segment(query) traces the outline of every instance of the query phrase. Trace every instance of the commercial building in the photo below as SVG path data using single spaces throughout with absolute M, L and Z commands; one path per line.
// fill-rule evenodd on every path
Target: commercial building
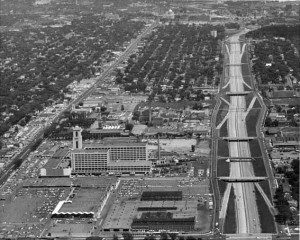
M 82 174 L 87 173 L 101 173 L 107 171 L 107 165 L 109 161 L 109 155 L 110 155 L 108 150 L 104 151 L 89 150 L 81 149 L 77 149 L 72 151 L 71 155 L 71 159 L 72 173 L 78 173 Z
M 54 178 L 61 177 L 69 177 L 71 174 L 71 168 L 70 168 L 67 166 L 61 166 L 61 164 L 66 162 L 65 161 L 64 159 L 68 156 L 69 152 L 69 149 L 59 149 L 59 150 L 55 152 L 53 156 L 49 158 L 47 162 L 40 170 L 39 178 L 40 177 L 56 177 Z M 50 150 L 55 148 L 54 147 L 50 149 Z
M 81 128 L 75 127 L 73 130 L 73 149 L 71 153 L 71 165 L 73 174 L 97 174 L 107 172 L 107 171 L 114 174 L 147 174 L 151 172 L 151 162 L 148 161 L 147 144 L 143 143 L 128 141 L 120 141 L 111 141 L 100 143 L 87 144 L 83 146 L 81 134 Z
M 140 218 L 134 218 L 131 227 L 133 231 L 138 231 L 142 230 L 146 231 L 151 230 L 158 231 L 162 230 L 175 231 L 193 231 L 195 227 L 195 217 L 179 218 L 175 218 L 173 217 L 173 213 L 169 212 L 143 212 Z
M 84 147 L 87 150 L 106 151 L 110 150 L 110 160 L 115 161 L 119 160 L 123 161 L 135 161 L 139 160 L 142 161 L 146 161 L 148 160 L 147 151 L 147 145 L 146 143 L 128 142 L 110 142 L 106 143 L 89 144 Z
M 108 169 L 109 173 L 120 174 L 148 174 L 151 172 L 152 162 L 150 161 L 110 161 L 108 164 Z

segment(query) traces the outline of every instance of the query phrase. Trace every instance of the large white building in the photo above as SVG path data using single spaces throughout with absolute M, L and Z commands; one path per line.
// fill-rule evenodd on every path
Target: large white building
M 110 160 L 113 161 L 127 161 L 125 160 L 131 161 L 135 161 L 140 160 L 144 161 L 148 160 L 147 151 L 147 144 L 145 143 L 138 143 L 118 142 L 109 142 L 111 143 L 107 143 L 101 144 L 100 143 L 94 144 L 89 144 L 85 145 L 84 149 L 86 150 L 107 151 L 109 150 L 110 154 Z
M 83 146 L 81 133 L 82 129 L 76 126 L 73 130 L 73 149 L 71 153 L 71 166 L 73 174 L 96 174 L 108 172 L 112 173 L 125 174 L 145 174 L 150 173 L 152 164 L 148 160 L 147 143 L 127 142 L 118 142 L 98 143 L 88 144 Z
M 71 160 L 72 172 L 75 173 L 100 173 L 105 172 L 107 171 L 107 167 L 109 160 L 109 151 L 99 151 L 91 150 L 77 149 L 72 151 L 71 156 Z

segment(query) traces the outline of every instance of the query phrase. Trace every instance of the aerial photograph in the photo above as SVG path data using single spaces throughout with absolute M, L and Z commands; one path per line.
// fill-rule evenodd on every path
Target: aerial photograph
M 300 0 L 0 0 L 0 240 L 230 240 L 300 240 L 299 181 L 300 139 Z

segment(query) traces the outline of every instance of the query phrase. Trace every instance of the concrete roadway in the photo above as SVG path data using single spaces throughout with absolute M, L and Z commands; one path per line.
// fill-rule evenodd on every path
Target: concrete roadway
M 261 232 L 254 188 L 254 183 L 234 183 L 232 184 L 235 194 L 237 233 L 259 233 Z M 228 137 L 247 137 L 247 130 L 245 121 L 246 115 L 246 107 L 245 96 L 230 96 L 230 104 L 228 116 Z M 229 40 L 230 47 L 229 53 L 230 51 L 229 59 L 230 61 L 229 72 L 230 92 L 243 92 L 244 90 L 243 79 L 241 71 L 241 58 L 242 54 L 239 39 L 239 35 L 234 35 Z M 253 172 L 252 162 L 230 162 L 230 177 L 236 178 L 243 177 L 250 177 L 254 176 L 254 170 Z M 251 157 L 251 155 L 248 142 L 237 142 L 229 142 L 230 157 Z

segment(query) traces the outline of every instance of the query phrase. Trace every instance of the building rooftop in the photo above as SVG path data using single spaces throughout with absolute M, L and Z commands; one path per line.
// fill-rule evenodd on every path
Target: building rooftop
M 102 228 L 106 229 L 117 228 L 129 229 L 131 228 L 131 224 L 137 213 L 136 209 L 138 204 L 138 202 L 131 201 L 129 202 L 125 201 L 127 202 L 123 202 L 115 203 L 113 204 L 102 227 Z
M 136 135 L 140 135 L 146 131 L 147 127 L 148 126 L 144 125 L 138 124 L 140 125 L 134 125 L 134 126 L 131 132 L 132 132 L 132 134 Z
M 107 147 L 112 146 L 110 147 L 119 146 L 146 146 L 146 143 L 129 142 L 108 142 L 106 143 L 92 143 L 86 144 L 85 143 L 84 148 L 96 148 Z
M 49 169 L 53 169 L 57 168 L 64 157 L 66 157 L 69 152 L 69 150 L 67 149 L 62 149 L 55 153 L 52 157 L 48 159 L 47 163 L 45 164 L 43 168 Z
M 136 143 L 138 139 L 136 138 L 138 137 L 134 137 L 130 136 L 128 137 L 107 137 L 102 139 L 103 143 L 120 142 L 127 142 L 125 143 L 131 142 Z
M 89 132 L 93 134 L 94 133 L 118 133 L 123 132 L 123 129 L 91 129 Z
M 107 150 L 103 150 L 87 149 L 75 149 L 71 152 L 74 153 L 80 153 L 84 154 L 88 153 L 91 154 L 95 153 L 94 154 L 102 153 L 106 153 L 109 151 Z
M 75 192 L 75 194 L 74 198 L 70 199 L 72 201 L 69 203 L 64 203 L 61 207 L 58 212 L 60 213 L 65 212 L 95 212 L 97 211 L 97 207 L 100 206 L 101 203 L 106 194 L 106 188 L 104 187 L 102 188 L 80 188 L 78 192 Z
M 147 166 L 151 167 L 152 166 L 152 162 L 148 161 L 140 160 L 142 161 L 135 161 L 125 160 L 121 160 L 119 161 L 110 161 L 108 162 L 108 166 L 114 167 L 121 166 L 119 167 L 134 166 Z

